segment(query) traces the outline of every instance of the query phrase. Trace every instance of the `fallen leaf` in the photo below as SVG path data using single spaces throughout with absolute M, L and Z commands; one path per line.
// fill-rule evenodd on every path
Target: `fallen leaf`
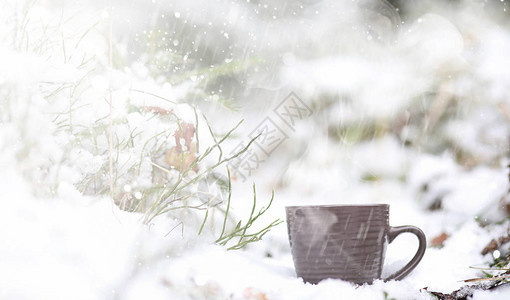
M 177 147 L 174 147 L 167 151 L 165 158 L 165 162 L 180 172 L 184 172 L 188 170 L 192 164 L 196 160 L 196 156 L 194 152 L 186 151 L 179 151 Z M 198 171 L 198 167 L 196 164 L 193 169 L 195 172 Z
M 177 150 L 182 151 L 184 150 L 182 145 L 181 144 L 181 138 L 184 139 L 185 145 L 187 147 L 186 151 L 192 151 L 192 140 L 194 136 L 195 132 L 195 128 L 193 124 L 189 123 L 181 123 L 179 127 L 175 132 L 174 134 Z
M 251 287 L 247 288 L 246 288 L 243 293 L 243 297 L 246 299 L 253 300 L 268 300 L 266 294 Z
M 449 235 L 443 232 L 439 235 L 433 238 L 430 242 L 430 246 L 435 247 L 442 247 L 445 241 L 449 236 Z

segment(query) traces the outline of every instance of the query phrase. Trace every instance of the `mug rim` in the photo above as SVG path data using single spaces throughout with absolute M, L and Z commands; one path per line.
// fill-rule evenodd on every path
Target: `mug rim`
M 303 205 L 297 205 L 285 206 L 286 209 L 305 208 L 338 208 L 359 207 L 389 207 L 389 204 L 382 204 L 379 203 L 375 204 L 333 204 Z

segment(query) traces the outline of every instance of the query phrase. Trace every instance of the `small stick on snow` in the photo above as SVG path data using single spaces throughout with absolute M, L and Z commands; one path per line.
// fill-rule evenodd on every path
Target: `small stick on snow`
M 498 276 L 489 278 L 474 278 L 460 281 L 463 282 L 473 282 L 488 281 L 492 281 L 503 280 L 509 278 L 510 278 L 510 275 L 506 275 L 502 276 Z

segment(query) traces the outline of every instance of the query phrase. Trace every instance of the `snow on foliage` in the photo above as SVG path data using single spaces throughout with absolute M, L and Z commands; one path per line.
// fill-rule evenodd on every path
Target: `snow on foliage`
M 466 285 L 462 280 L 501 273 L 472 267 L 507 267 L 507 244 L 482 256 L 482 249 L 494 239 L 508 236 L 508 141 L 510 120 L 508 51 L 510 47 L 506 3 L 486 4 L 475 1 L 441 2 L 410 7 L 396 0 L 398 11 L 386 1 L 249 1 L 232 4 L 228 1 L 110 2 L 6 1 L 0 4 L 0 299 L 323 299 L 339 296 L 346 299 L 433 299 L 433 292 L 450 293 Z M 423 229 L 430 241 L 435 240 L 416 269 L 403 280 L 358 286 L 332 278 L 312 286 L 295 277 L 285 225 L 275 226 L 283 218 L 285 205 L 389 203 L 391 225 L 414 225 Z M 290 135 L 245 182 L 224 168 L 236 154 L 231 150 L 244 141 L 292 90 L 314 113 L 291 128 L 280 122 Z M 410 259 L 417 241 L 404 235 L 388 246 L 384 277 L 392 273 Z M 474 291 L 474 299 L 491 298 L 496 291 Z M 273 207 L 267 209 L 270 192 L 275 189 Z M 508 297 L 508 288 L 496 290 L 502 298 Z M 242 118 L 248 120 L 231 131 Z M 243 247 L 245 251 L 226 251 Z

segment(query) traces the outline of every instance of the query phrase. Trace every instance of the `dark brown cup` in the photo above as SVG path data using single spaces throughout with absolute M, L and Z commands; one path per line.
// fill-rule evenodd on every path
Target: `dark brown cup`
M 371 283 L 376 279 L 381 279 L 382 268 L 387 244 L 392 242 L 399 234 L 406 232 L 414 233 L 418 238 L 419 242 L 418 251 L 411 260 L 403 268 L 384 280 L 400 280 L 410 273 L 418 264 L 424 255 L 426 246 L 426 238 L 424 234 L 419 228 L 412 226 L 403 226 L 393 227 L 389 226 L 389 205 L 383 204 L 375 205 L 338 205 L 296 206 L 286 207 L 288 230 L 291 250 L 297 275 L 310 283 L 317 283 L 324 279 L 330 278 L 346 280 L 358 284 Z

